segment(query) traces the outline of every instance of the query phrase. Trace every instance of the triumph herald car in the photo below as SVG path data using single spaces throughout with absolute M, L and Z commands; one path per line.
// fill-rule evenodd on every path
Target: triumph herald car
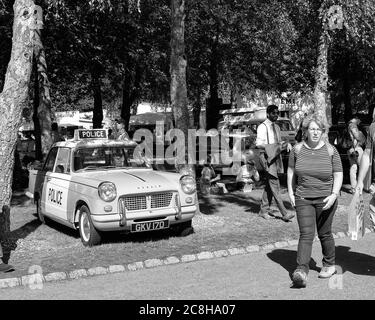
M 198 207 L 197 203 L 195 179 L 191 176 L 172 172 L 154 171 L 140 149 L 138 144 L 130 140 L 116 140 L 108 139 L 108 130 L 100 129 L 87 130 L 79 129 L 72 140 L 57 142 L 51 148 L 43 165 L 39 168 L 29 169 L 29 187 L 27 196 L 33 199 L 36 205 L 38 218 L 43 224 L 46 217 L 78 230 L 83 244 L 87 246 L 99 244 L 104 231 L 122 231 L 134 233 L 173 228 L 179 233 L 191 227 L 193 217 Z

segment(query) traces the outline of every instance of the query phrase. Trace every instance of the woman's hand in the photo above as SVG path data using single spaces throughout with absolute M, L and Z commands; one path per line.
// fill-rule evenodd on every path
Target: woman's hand
M 295 207 L 295 197 L 293 192 L 288 193 L 289 195 L 290 201 L 293 207 Z
M 331 208 L 332 204 L 333 205 L 337 198 L 337 195 L 333 193 L 334 194 L 332 194 L 324 199 L 323 202 L 327 204 L 322 208 L 322 210 L 326 210 L 330 208 Z

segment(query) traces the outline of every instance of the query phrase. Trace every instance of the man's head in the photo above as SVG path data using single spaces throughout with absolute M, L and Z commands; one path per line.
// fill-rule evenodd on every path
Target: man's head
M 267 117 L 271 122 L 275 122 L 278 118 L 279 113 L 278 106 L 274 105 L 269 105 L 267 108 L 266 113 L 267 111 Z
M 123 120 L 121 119 L 115 119 L 116 126 L 117 130 L 121 130 L 124 129 L 125 125 Z

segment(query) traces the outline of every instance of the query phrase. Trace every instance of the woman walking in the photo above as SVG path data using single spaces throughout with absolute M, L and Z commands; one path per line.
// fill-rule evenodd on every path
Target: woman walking
M 337 208 L 337 197 L 342 186 L 343 172 L 341 160 L 336 148 L 329 144 L 324 138 L 327 128 L 316 116 L 312 115 L 304 119 L 302 126 L 304 139 L 301 143 L 296 144 L 290 154 L 287 177 L 288 193 L 292 204 L 296 209 L 300 233 L 297 256 L 297 267 L 292 276 L 294 287 L 305 287 L 309 270 L 309 263 L 311 258 L 312 246 L 316 228 L 322 246 L 323 266 L 319 274 L 319 278 L 328 278 L 336 273 L 335 264 L 335 245 L 332 233 L 332 223 L 334 214 Z

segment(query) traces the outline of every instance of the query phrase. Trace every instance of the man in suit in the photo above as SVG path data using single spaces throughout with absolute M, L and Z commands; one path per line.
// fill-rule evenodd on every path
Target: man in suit
M 261 217 L 268 220 L 271 216 L 275 216 L 276 212 L 271 210 L 272 199 L 274 198 L 284 221 L 288 222 L 294 217 L 293 213 L 287 211 L 280 196 L 280 183 L 278 175 L 283 172 L 283 166 L 280 152 L 285 149 L 289 152 L 291 149 L 291 144 L 281 141 L 281 135 L 279 126 L 276 123 L 279 113 L 278 107 L 275 105 L 269 105 L 266 111 L 267 115 L 267 119 L 258 126 L 257 131 L 257 136 L 256 145 L 261 151 L 260 157 L 266 171 L 266 185 L 261 199 L 260 214 Z

